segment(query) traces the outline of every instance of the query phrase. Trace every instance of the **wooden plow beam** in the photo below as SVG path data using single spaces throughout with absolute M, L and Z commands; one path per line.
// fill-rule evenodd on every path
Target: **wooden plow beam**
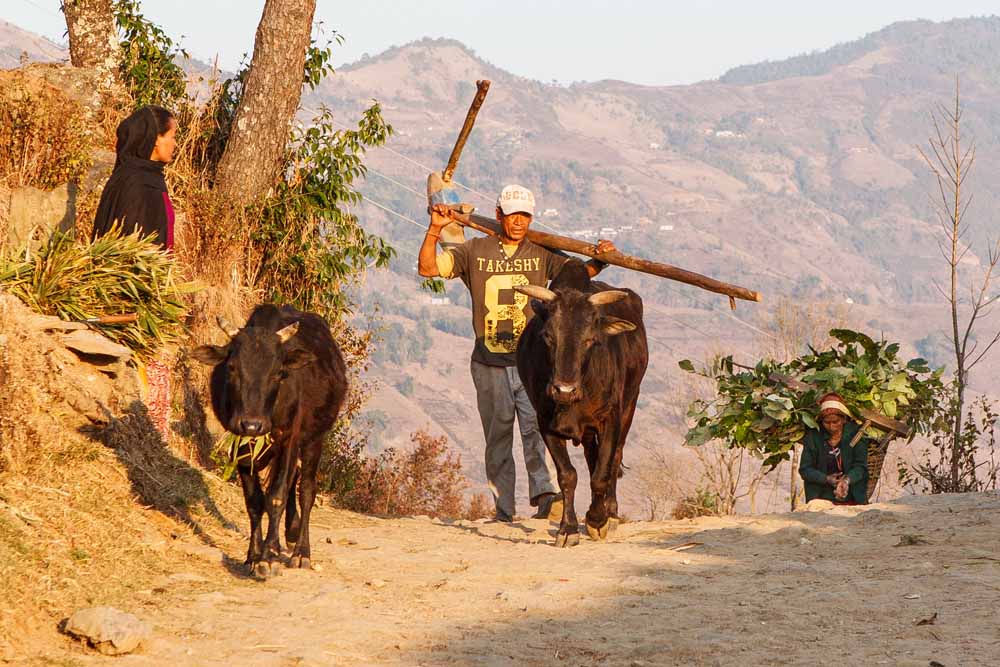
M 529 230 L 526 237 L 533 242 L 550 249 L 568 251 L 594 258 L 602 262 L 685 283 L 710 291 L 728 296 L 731 308 L 735 310 L 735 298 L 759 303 L 761 296 L 758 292 L 742 287 L 726 283 L 677 267 L 615 252 L 597 254 L 593 245 L 567 237 Z M 441 177 L 441 183 L 450 183 L 467 140 L 490 87 L 490 80 L 476 81 L 477 92 L 472 102 Z M 466 204 L 450 204 L 450 217 L 454 222 L 492 236 L 500 235 L 501 227 L 494 219 L 473 214 L 473 206 Z M 432 186 L 433 173 L 428 180 L 429 210 L 433 200 L 433 194 L 443 191 L 436 185 Z
M 526 236 L 530 241 L 550 249 L 567 251 L 594 258 L 602 262 L 685 283 L 710 291 L 729 296 L 731 308 L 735 308 L 735 298 L 759 303 L 761 299 L 760 293 L 743 287 L 727 283 L 671 265 L 652 261 L 624 254 L 620 252 L 597 253 L 594 245 L 580 240 L 529 229 Z M 495 236 L 501 234 L 501 227 L 497 221 L 480 215 L 453 211 L 451 215 L 452 219 L 458 223 L 486 234 Z

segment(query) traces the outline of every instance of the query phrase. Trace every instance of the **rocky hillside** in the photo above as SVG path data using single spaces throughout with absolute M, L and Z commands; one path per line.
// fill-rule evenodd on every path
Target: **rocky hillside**
M 928 172 L 915 148 L 931 133 L 930 111 L 953 98 L 956 75 L 961 77 L 967 134 L 978 139 L 979 164 L 970 184 L 977 196 L 978 239 L 987 236 L 988 212 L 999 194 L 989 177 L 998 158 L 996 105 L 999 62 L 994 44 L 1000 25 L 1000 18 L 897 24 L 854 43 L 806 58 L 736 69 L 717 81 L 688 86 L 648 87 L 613 81 L 561 87 L 525 80 L 492 67 L 460 43 L 440 40 L 414 43 L 347 67 L 322 90 L 322 100 L 349 115 L 372 97 L 381 101 L 398 131 L 391 147 L 432 166 L 443 162 L 478 78 L 492 78 L 494 85 L 458 175 L 483 192 L 492 193 L 499 183 L 515 177 L 540 191 L 543 208 L 559 211 L 548 223 L 567 232 L 631 226 L 616 241 L 726 279 L 748 281 L 767 293 L 881 304 L 920 303 L 935 299 L 932 281 L 939 274 L 934 223 L 927 206 Z M 375 177 L 372 192 L 404 212 L 418 213 L 422 204 L 410 194 Z M 382 166 L 411 186 L 420 183 L 419 169 L 389 153 Z
M 970 212 L 972 252 L 965 261 L 971 275 L 982 267 L 986 238 L 996 232 L 990 216 L 1000 190 L 991 177 L 1000 159 L 998 97 L 1000 17 L 933 23 L 921 21 L 896 24 L 853 43 L 790 60 L 737 68 L 718 80 L 688 86 L 652 87 L 609 81 L 561 87 L 531 81 L 500 70 L 454 40 L 422 40 L 342 68 L 309 103 L 331 105 L 346 123 L 376 98 L 397 130 L 388 148 L 374 153 L 365 192 L 372 200 L 412 219 L 417 225 L 367 204 L 358 209 L 368 225 L 392 239 L 401 252 L 392 274 L 372 277 L 369 300 L 400 319 L 386 341 L 403 350 L 428 326 L 432 360 L 390 359 L 379 367 L 387 388 L 373 401 L 379 417 L 398 413 L 413 428 L 427 421 L 452 437 L 474 438 L 468 454 L 478 463 L 478 435 L 473 402 L 439 401 L 443 386 L 467 390 L 468 302 L 462 285 L 448 286 L 447 302 L 416 290 L 415 255 L 426 219 L 422 195 L 426 169 L 443 166 L 479 77 L 494 82 L 456 176 L 475 190 L 466 194 L 484 213 L 492 211 L 491 196 L 502 183 L 515 180 L 534 188 L 547 215 L 537 219 L 543 229 L 585 237 L 610 236 L 622 249 L 761 290 L 766 300 L 760 305 L 741 304 L 733 318 L 721 298 L 673 283 L 610 269 L 606 279 L 636 287 L 645 299 L 653 356 L 636 425 L 636 439 L 651 448 L 676 447 L 688 390 L 676 371 L 676 361 L 722 351 L 749 359 L 773 346 L 774 306 L 782 301 L 823 305 L 845 324 L 899 339 L 910 353 L 947 364 L 946 313 L 934 284 L 945 277 L 937 243 L 941 235 L 927 198 L 933 182 L 917 150 L 932 132 L 931 111 L 953 101 L 956 74 L 960 77 L 966 135 L 977 140 L 977 164 L 967 184 L 976 195 Z M 979 390 L 997 393 L 994 359 L 973 378 Z
M 467 369 L 471 329 L 467 295 L 461 285 L 450 285 L 444 299 L 420 290 L 415 271 L 416 254 L 426 217 L 423 190 L 427 170 L 442 168 L 473 93 L 476 78 L 494 82 L 456 177 L 473 188 L 468 199 L 489 214 L 497 187 L 514 179 L 535 189 L 543 212 L 538 227 L 584 238 L 610 237 L 623 249 L 756 289 L 764 294 L 763 304 L 741 304 L 734 315 L 721 297 L 666 281 L 610 268 L 605 279 L 636 288 L 645 298 L 652 357 L 635 425 L 633 450 L 677 448 L 686 404 L 695 390 L 677 370 L 676 361 L 725 351 L 747 361 L 772 349 L 778 303 L 795 303 L 829 315 L 829 321 L 902 340 L 905 352 L 947 364 L 946 313 L 933 283 L 945 277 L 937 246 L 939 232 L 927 199 L 933 182 L 916 149 L 932 133 L 930 114 L 936 105 L 952 101 L 956 74 L 960 76 L 966 133 L 977 140 L 978 162 L 967 184 L 976 195 L 971 214 L 973 251 L 965 261 L 970 274 L 982 267 L 984 238 L 996 230 L 989 217 L 1000 191 L 992 176 L 1000 156 L 998 17 L 935 23 L 920 21 L 895 24 L 850 44 L 784 61 L 738 67 L 717 80 L 688 86 L 650 87 L 615 81 L 555 86 L 521 78 L 485 62 L 464 44 L 449 40 L 421 40 L 344 67 L 306 100 L 306 116 L 325 103 L 342 123 L 349 124 L 376 98 L 396 130 L 387 148 L 371 153 L 365 195 L 410 221 L 363 202 L 356 210 L 367 227 L 388 237 L 400 252 L 390 272 L 370 274 L 360 300 L 366 313 L 384 317 L 385 337 L 373 373 L 381 386 L 368 408 L 377 447 L 407 444 L 410 431 L 423 427 L 448 435 L 462 450 L 469 474 L 482 486 L 481 437 Z M 999 393 L 995 380 L 1000 360 L 989 358 L 972 380 L 977 390 Z M 32 43 L 23 33 L 17 45 Z
M 64 47 L 56 44 L 45 38 L 26 31 L 11 23 L 0 20 L 0 69 L 6 69 L 17 67 L 21 62 L 22 58 L 32 62 L 56 62 L 68 59 L 68 52 Z

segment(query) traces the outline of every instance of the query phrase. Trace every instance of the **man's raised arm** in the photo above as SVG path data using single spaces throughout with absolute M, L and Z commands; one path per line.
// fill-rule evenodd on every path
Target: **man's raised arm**
M 439 277 L 440 273 L 436 262 L 437 251 L 436 247 L 440 238 L 441 230 L 451 222 L 450 211 L 446 205 L 438 204 L 431 209 L 431 215 L 430 224 L 420 248 L 418 259 L 418 274 L 423 277 Z

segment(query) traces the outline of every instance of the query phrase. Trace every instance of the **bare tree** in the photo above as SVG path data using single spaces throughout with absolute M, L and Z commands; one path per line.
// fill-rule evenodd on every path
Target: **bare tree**
M 692 494 L 696 486 L 693 480 L 684 479 L 683 470 L 688 467 L 678 458 L 683 455 L 673 452 L 666 452 L 660 447 L 646 445 L 644 453 L 640 456 L 641 465 L 636 466 L 636 484 L 638 493 L 646 505 L 648 512 L 648 520 L 653 521 L 669 518 L 675 505 Z
M 1000 331 L 995 332 L 982 347 L 972 334 L 976 326 L 1000 296 L 990 294 L 995 269 L 1000 258 L 1000 241 L 992 243 L 988 249 L 987 265 L 981 281 L 968 283 L 968 298 L 962 295 L 960 264 L 970 251 L 966 215 L 973 197 L 962 187 L 975 162 L 976 150 L 974 141 L 965 141 L 961 131 L 963 109 L 960 103 L 959 84 L 956 80 L 954 108 L 941 105 L 932 118 L 935 134 L 929 140 L 930 155 L 918 146 L 921 155 L 934 175 L 938 186 L 937 197 L 931 196 L 945 239 L 938 244 L 949 268 L 949 281 L 946 289 L 936 282 L 936 286 L 949 303 L 951 318 L 951 339 L 955 356 L 955 368 L 953 376 L 953 405 L 949 407 L 951 423 L 949 460 L 950 468 L 950 490 L 956 491 L 962 488 L 963 450 L 968 447 L 963 441 L 966 395 L 970 371 L 978 364 L 1000 339 Z
M 698 465 L 692 466 L 677 461 L 677 453 L 669 459 L 661 453 L 644 462 L 644 467 L 652 468 L 641 477 L 643 495 L 652 513 L 662 513 L 668 500 L 674 501 L 672 516 L 695 516 L 707 514 L 730 515 L 735 514 L 739 503 L 744 499 L 748 500 L 750 513 L 756 513 L 758 492 L 771 469 L 764 469 L 761 461 L 740 448 L 731 448 L 721 441 L 713 440 L 697 446 L 685 447 L 698 460 Z M 705 377 L 683 374 L 675 385 L 676 396 L 683 398 L 683 404 L 690 404 L 694 398 L 707 399 L 716 393 L 715 381 Z M 710 360 L 706 365 L 710 367 L 715 363 Z M 656 475 L 660 476 L 658 483 L 654 480 Z M 716 353 L 715 358 L 722 357 L 721 353 Z
M 316 0 L 267 0 L 256 34 L 252 60 L 230 135 L 216 172 L 216 192 L 226 200 L 239 205 L 245 205 L 264 195 L 280 169 L 288 142 L 291 123 L 300 101 L 306 55 L 310 42 Z
M 65 0 L 61 6 L 66 18 L 71 62 L 74 67 L 93 68 L 99 73 L 102 85 L 105 89 L 110 90 L 119 87 L 118 70 L 120 55 L 120 48 L 112 4 L 112 0 Z
M 760 461 L 748 455 L 746 450 L 741 448 L 730 448 L 717 440 L 692 449 L 701 464 L 702 477 L 700 487 L 711 492 L 717 499 L 717 513 L 721 515 L 735 515 L 738 502 L 745 497 L 749 503 L 749 511 L 752 515 L 757 512 L 757 494 L 762 482 L 769 471 L 764 469 Z

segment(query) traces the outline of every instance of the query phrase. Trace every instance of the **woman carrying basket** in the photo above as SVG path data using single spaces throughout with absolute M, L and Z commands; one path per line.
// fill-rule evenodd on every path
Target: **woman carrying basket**
M 843 400 L 838 394 L 832 393 L 822 396 L 818 419 L 821 429 L 808 429 L 803 439 L 803 449 L 798 471 L 804 482 L 806 502 L 816 499 L 828 500 L 839 505 L 867 504 L 867 456 L 869 439 L 861 436 L 859 424 L 855 423 Z

